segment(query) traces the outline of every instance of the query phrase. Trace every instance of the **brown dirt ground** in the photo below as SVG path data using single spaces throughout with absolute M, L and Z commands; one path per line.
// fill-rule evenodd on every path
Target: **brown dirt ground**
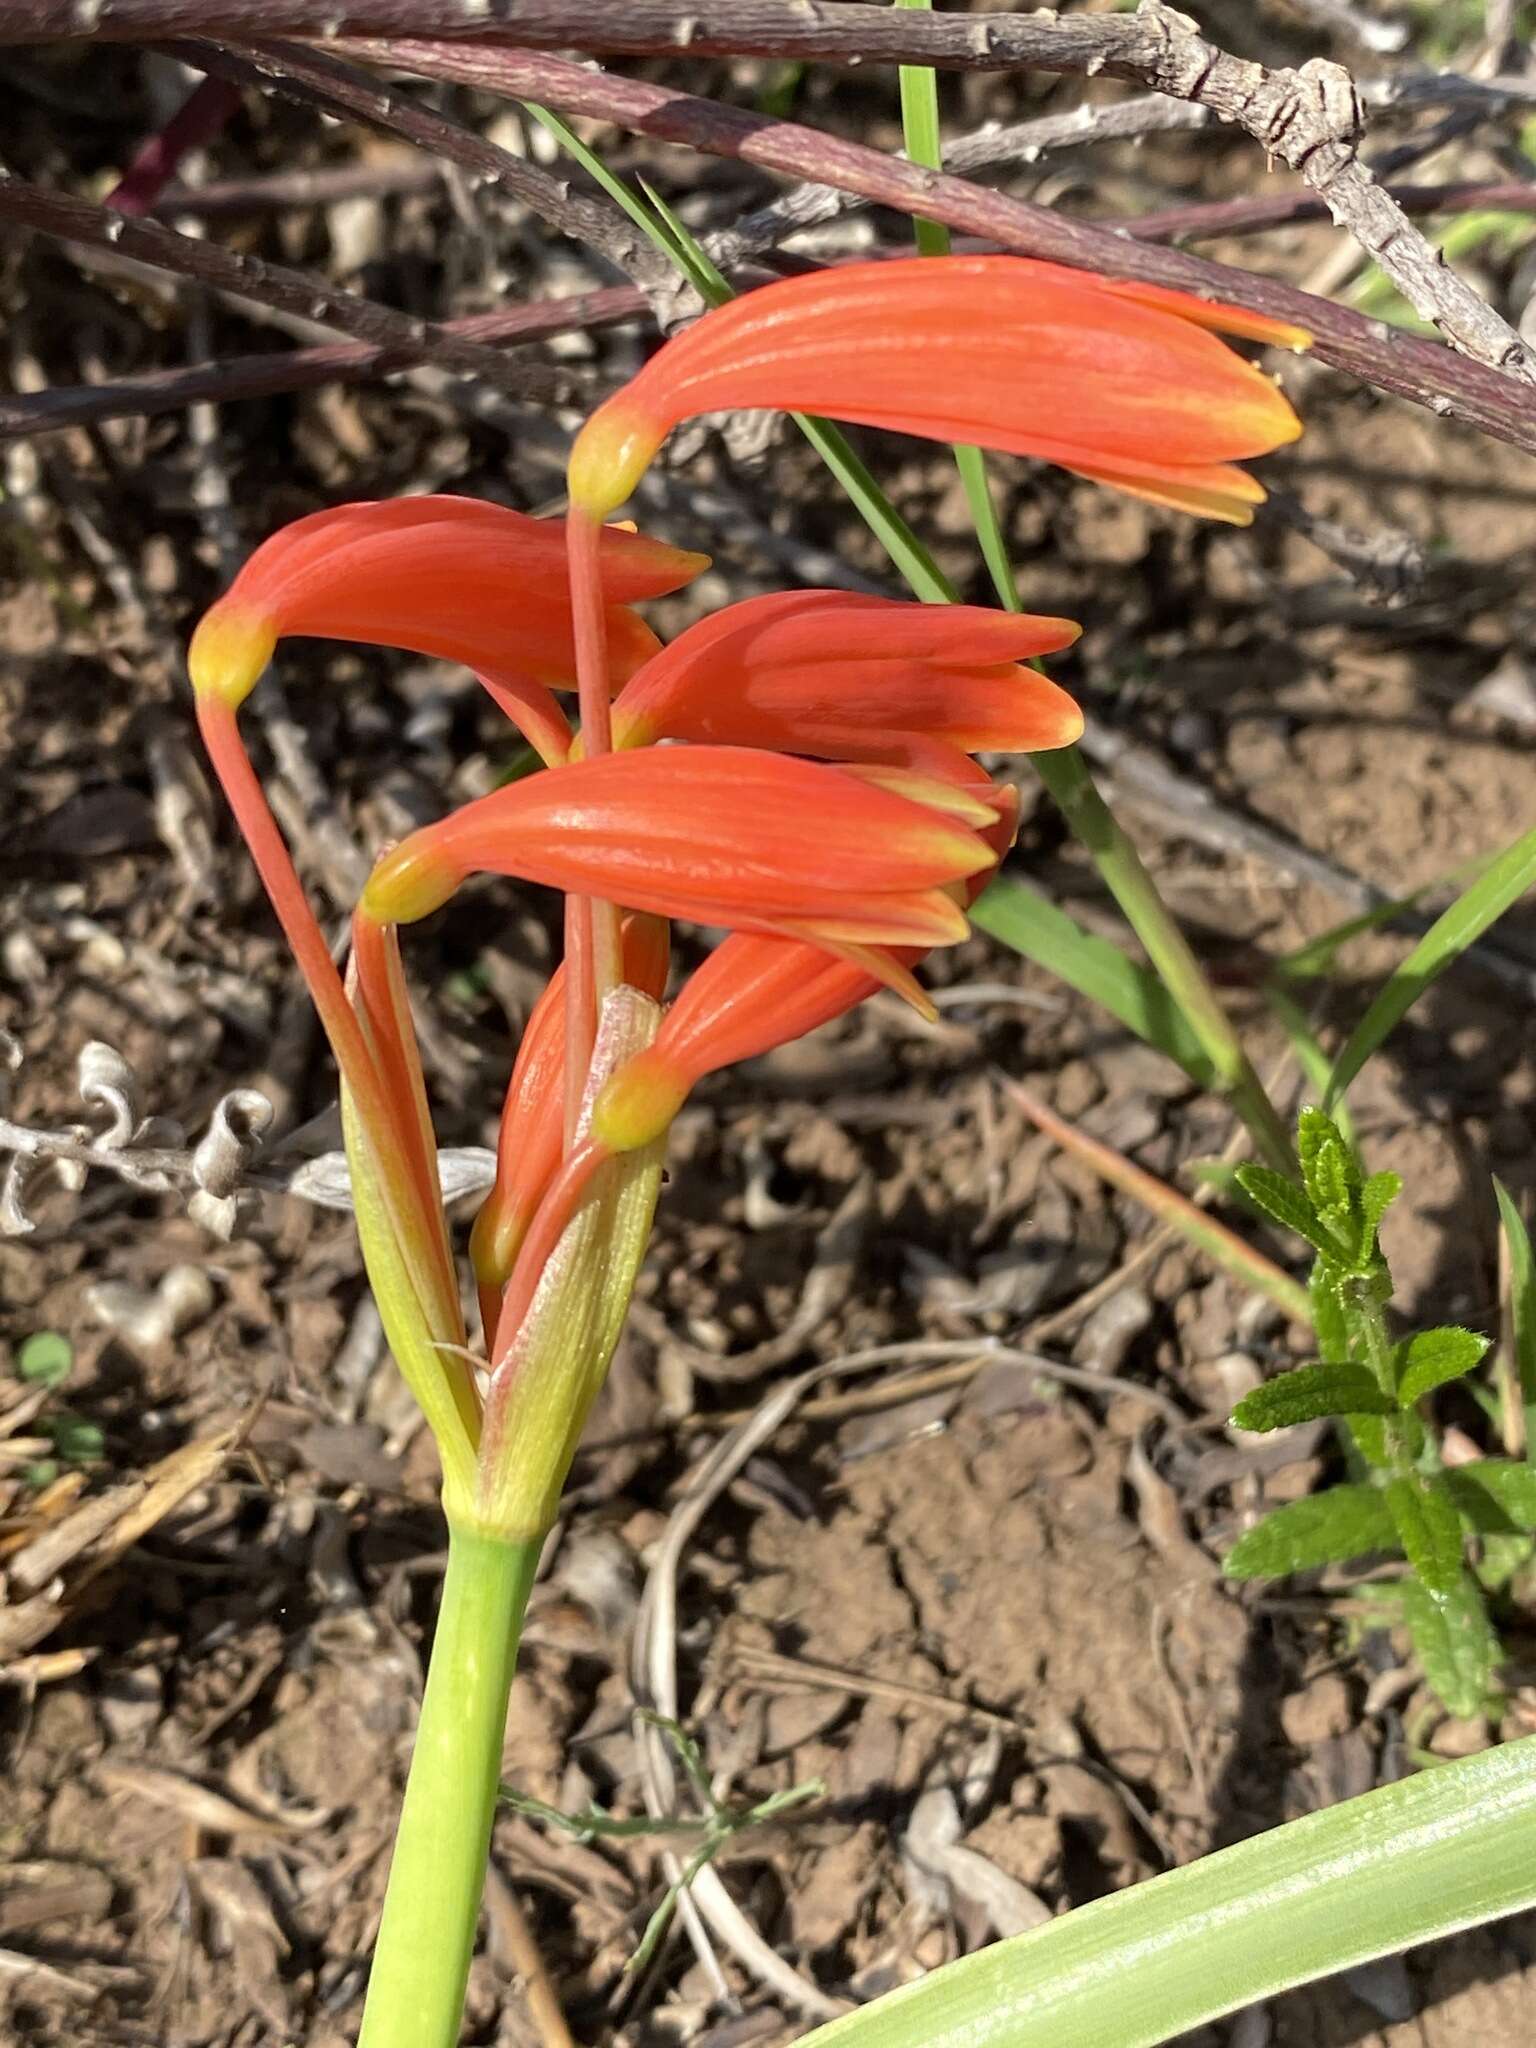
M 732 1798 L 825 1780 L 807 1816 L 740 1837 L 721 1869 L 767 1940 L 829 1993 L 866 1996 L 1006 1931 L 1400 1774 L 1414 1739 L 1450 1755 L 1502 1731 L 1439 1722 L 1396 1641 L 1348 1642 L 1329 1589 L 1229 1592 L 1215 1562 L 1240 1519 L 1325 1477 L 1325 1448 L 1269 1472 L 1219 1427 L 1234 1394 L 1285 1351 L 1275 1322 L 1178 1249 L 1119 1291 L 1130 1338 L 1065 1326 L 1046 1348 L 1125 1382 L 1090 1395 L 999 1365 L 947 1393 L 784 1425 L 707 1515 L 683 1557 L 677 1654 L 684 1709 Z M 262 1406 L 241 1449 L 76 1600 L 1 1692 L 0 1917 L 0 1973 L 0 2029 L 17 2042 L 341 2048 L 354 2030 L 442 1561 L 429 1447 L 369 1333 L 350 1225 L 289 1195 L 263 1194 L 223 1246 L 169 1197 L 99 1177 L 37 1197 L 34 1234 L 0 1242 L 0 1327 L 9 1343 L 61 1329 L 75 1346 L 68 1405 L 104 1432 L 91 1497 Z M 1113 1272 L 1146 1236 L 1147 1220 L 1028 1130 L 997 1079 L 1010 1074 L 1157 1173 L 1221 1149 L 1230 1125 L 1175 1072 L 1038 972 L 975 940 L 936 979 L 992 986 L 925 1031 L 887 1005 L 704 1090 L 684 1117 L 643 1293 L 536 1597 L 506 1745 L 508 1776 L 544 1800 L 639 1810 L 627 1660 L 638 1595 L 686 1473 L 781 1371 L 906 1338 L 1015 1337 Z M 1495 671 L 1526 694 L 1536 475 L 1526 457 L 1356 393 L 1308 365 L 1287 367 L 1309 435 L 1269 469 L 1317 518 L 1412 536 L 1427 566 L 1388 604 L 1281 525 L 1214 533 L 1012 465 L 1008 524 L 1029 604 L 1082 618 L 1086 636 L 1057 673 L 1225 805 L 1398 892 L 1504 844 L 1536 816 L 1535 725 L 1473 696 Z M 40 442 L 46 588 L 18 554 L 0 571 L 1 1019 L 24 1053 L 5 1112 L 23 1124 L 78 1120 L 74 1062 L 90 1039 L 117 1046 L 139 1078 L 142 1110 L 199 1131 L 225 1088 L 263 1086 L 289 1128 L 326 1109 L 331 1085 L 265 910 L 195 765 L 175 649 L 217 578 L 191 506 L 186 430 L 174 420 Z M 1408 1182 L 1387 1240 L 1405 1311 L 1493 1325 L 1498 1293 L 1490 1170 L 1530 1195 L 1535 1074 L 1521 995 L 1470 966 L 1432 991 L 1355 1094 L 1366 1148 Z M 722 2009 L 683 1943 L 637 1980 L 621 1971 L 657 1891 L 650 1849 L 578 1844 L 506 1815 L 465 2040 L 536 2041 L 517 1966 L 520 1898 L 580 2040 L 729 2047 L 792 2038 L 795 2017 L 727 1962 L 737 2012 Z M 446 484 L 544 502 L 554 473 L 417 387 L 231 407 L 221 443 L 247 539 L 316 502 Z M 306 648 L 283 671 L 343 833 L 372 846 L 414 812 L 477 788 L 507 749 L 486 709 L 456 682 L 368 653 Z M 1304 1994 L 1198 2038 L 1239 2048 L 1518 2048 L 1530 2039 L 1532 1929 L 1516 1922 Z M 446 1139 L 487 1140 L 509 1035 L 551 953 L 547 908 L 501 892 L 455 908 L 411 955 L 432 1024 L 427 1055 Z M 1191 844 L 1173 812 L 1128 801 L 1126 814 L 1269 1065 L 1282 1049 L 1253 992 L 1263 963 L 1346 913 L 1256 856 Z M 679 494 L 667 531 L 719 554 L 707 601 L 788 580 L 772 539 L 838 546 L 868 576 L 880 567 L 791 442 L 731 481 L 749 523 L 702 534 Z M 37 323 L 26 343 L 63 378 L 62 330 L 100 367 L 144 347 L 141 299 L 39 250 L 7 259 Z M 371 260 L 379 294 L 456 263 L 466 308 L 494 282 L 473 235 L 425 199 L 400 204 Z M 1233 188 L 1247 160 L 1191 139 L 1112 159 L 1105 197 Z M 963 579 L 975 576 L 948 471 L 925 455 L 871 446 L 886 478 Z M 1018 861 L 1088 922 L 1114 928 L 1092 876 L 1043 807 L 1028 817 Z M 1317 996 L 1322 1029 L 1348 1027 L 1403 940 L 1357 940 Z M 1329 239 L 1298 231 L 1222 252 L 1304 274 Z M 212 864 L 179 869 L 167 789 L 210 821 Z M 308 873 L 341 904 L 335 844 L 290 801 Z M 815 1324 L 773 1369 L 735 1363 L 786 1325 L 814 1286 Z M 0 1540 L 34 1522 L 37 1489 L 0 1467 Z M 21 125 L 18 155 L 58 171 L 43 98 Z M 233 136 L 230 161 L 271 162 L 292 121 Z M 1505 1734 L 1536 1725 L 1517 1638 Z M 1522 910 L 1500 929 L 1507 954 L 1536 959 L 1536 922 Z M 1170 1397 L 1196 1427 L 1170 1432 L 1136 1389 Z M 323 260 L 319 223 L 287 252 Z M 722 479 L 713 443 L 686 475 Z

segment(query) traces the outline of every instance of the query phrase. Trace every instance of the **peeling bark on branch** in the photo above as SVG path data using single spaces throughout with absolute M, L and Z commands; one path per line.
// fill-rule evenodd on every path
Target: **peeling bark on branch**
M 409 316 L 339 288 L 319 276 L 239 254 L 202 239 L 180 234 L 153 221 L 131 219 L 84 199 L 54 193 L 12 178 L 0 178 L 0 220 L 65 241 L 112 251 L 197 283 L 317 324 L 330 326 L 373 349 L 404 352 L 408 360 L 428 356 L 440 368 L 481 378 L 528 400 L 558 404 L 570 391 L 569 377 L 542 367 L 519 364 L 492 347 L 464 337 L 447 326 Z
M 1238 59 L 1205 39 L 1195 21 L 1156 0 L 1145 0 L 1133 15 L 937 15 L 869 6 L 858 0 L 548 0 L 334 0 L 210 0 L 182 0 L 7 0 L 0 7 L 0 42 L 73 35 L 156 35 L 187 29 L 224 35 L 360 31 L 389 35 L 427 26 L 431 35 L 488 38 L 530 49 L 574 47 L 600 53 L 750 54 L 841 62 L 915 62 L 962 69 L 1032 68 L 1117 77 L 1211 110 L 1302 176 L 1420 314 L 1465 353 L 1526 381 L 1536 380 L 1536 369 L 1520 336 L 1448 266 L 1358 159 L 1361 99 L 1341 66 L 1315 59 L 1294 71 Z
M 1536 391 L 1529 382 L 1268 278 L 1134 239 L 807 128 L 532 52 L 455 42 L 341 43 L 348 55 L 597 118 L 666 142 L 755 163 L 777 173 L 843 187 L 873 201 L 932 219 L 1023 254 L 1228 300 L 1312 331 L 1316 357 L 1358 379 L 1536 452 Z

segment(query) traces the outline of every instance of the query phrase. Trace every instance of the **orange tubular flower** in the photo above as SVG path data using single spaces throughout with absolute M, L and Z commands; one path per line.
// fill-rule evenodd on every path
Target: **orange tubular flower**
M 668 433 L 685 419 L 721 409 L 784 409 L 1042 459 L 1159 503 L 1243 524 L 1265 492 L 1235 464 L 1295 439 L 1300 429 L 1290 405 L 1268 377 L 1230 351 L 1210 329 L 1300 349 L 1311 339 L 1304 331 L 1234 308 L 1017 256 L 922 258 L 842 267 L 770 283 L 710 312 L 663 347 L 631 382 L 592 415 L 574 445 L 569 472 L 572 503 L 591 519 L 602 519 L 629 496 Z
M 410 835 L 380 861 L 363 895 L 363 911 L 381 922 L 411 922 L 438 908 L 473 871 L 501 873 L 692 922 L 810 939 L 836 953 L 872 946 L 953 942 L 968 928 L 948 888 L 990 865 L 993 855 L 974 827 L 994 825 L 998 808 L 968 791 L 890 770 L 900 788 L 880 787 L 858 771 L 741 748 L 698 746 L 610 754 L 549 770 L 505 787 Z
M 283 636 L 304 635 L 398 647 L 472 669 L 547 758 L 563 758 L 569 733 L 547 690 L 574 686 L 575 660 L 564 524 L 451 495 L 351 504 L 306 517 L 280 530 L 250 557 L 229 589 L 199 624 L 188 657 L 198 693 L 215 693 L 235 706 L 245 699 Z M 629 603 L 678 589 L 700 571 L 708 559 L 617 529 L 605 528 L 598 539 L 611 684 L 617 686 L 655 651 L 659 643 Z
M 613 745 L 621 749 L 673 738 L 774 749 L 836 759 L 896 763 L 965 782 L 977 774 L 965 756 L 982 749 L 1022 752 L 1071 744 L 1082 734 L 1080 709 L 1060 688 L 1020 663 L 1069 646 L 1081 633 L 1074 622 L 958 606 L 937 606 L 822 589 L 750 598 L 696 623 L 644 665 L 626 684 L 613 705 Z
M 727 937 L 689 978 L 665 1016 L 653 1044 L 623 1066 L 607 1081 L 593 1108 L 592 1136 L 615 1153 L 648 1145 L 666 1129 L 698 1081 L 708 1073 L 758 1057 L 837 1019 L 895 980 L 890 971 L 874 972 L 855 962 L 834 958 L 804 943 L 735 932 Z M 1018 792 L 1007 786 L 997 789 L 998 819 L 983 835 L 991 853 L 987 867 L 966 881 L 962 894 L 967 908 L 981 893 L 1014 840 L 1018 817 Z M 922 959 L 924 948 L 896 948 L 889 961 L 901 971 Z

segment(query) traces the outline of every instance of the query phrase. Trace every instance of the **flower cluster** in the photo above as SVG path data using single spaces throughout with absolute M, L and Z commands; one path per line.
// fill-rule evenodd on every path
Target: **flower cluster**
M 667 1128 L 700 1076 L 798 1037 L 887 986 L 926 1007 L 914 969 L 927 951 L 965 936 L 967 908 L 1012 843 L 1017 799 L 975 757 L 1069 746 L 1082 730 L 1077 706 L 1030 664 L 1077 637 L 1070 621 L 817 591 L 784 592 L 728 606 L 662 647 L 634 605 L 685 585 L 705 559 L 607 524 L 672 426 L 697 411 L 778 406 L 1031 454 L 1165 503 L 1239 519 L 1263 493 L 1233 462 L 1291 438 L 1295 418 L 1274 386 L 1208 331 L 1217 327 L 1296 345 L 1305 338 L 1218 307 L 1003 257 L 856 266 L 770 286 L 706 317 L 663 349 L 581 432 L 571 457 L 571 513 L 563 524 L 449 496 L 347 506 L 298 521 L 262 546 L 197 629 L 189 659 L 202 733 L 336 1052 L 361 1239 L 391 1344 L 438 1437 L 451 1520 L 527 1539 L 548 1525 L 587 1410 L 608 1365 L 651 1225 Z M 238 709 L 282 639 L 297 634 L 388 644 L 468 666 L 536 751 L 544 767 L 412 834 L 381 856 L 358 904 L 346 981 L 339 976 L 239 739 Z M 482 1375 L 468 1344 L 396 934 L 484 872 L 564 892 L 566 956 L 528 1020 L 502 1114 L 495 1183 L 469 1240 L 487 1361 Z M 671 920 L 727 933 L 665 1008 Z M 577 691 L 579 730 L 561 698 Z

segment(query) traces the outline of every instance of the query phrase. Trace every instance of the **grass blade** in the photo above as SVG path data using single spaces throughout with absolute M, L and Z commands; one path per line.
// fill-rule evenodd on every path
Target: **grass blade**
M 1424 991 L 1536 882 L 1536 832 L 1525 834 L 1487 866 L 1481 875 L 1437 919 L 1376 996 L 1335 1063 L 1324 1107 L 1330 1109 L 1343 1095 L 1362 1068 Z
M 1494 1178 L 1494 1187 L 1508 1254 L 1513 1348 L 1524 1418 L 1526 1459 L 1536 1466 L 1536 1272 L 1529 1233 L 1514 1198 L 1501 1181 Z
M 1045 1925 L 961 1959 L 806 2036 L 801 2048 L 1124 2048 L 1150 2048 L 1286 1989 L 1536 1904 L 1536 1736 L 1374 1790 L 1077 1909 Z
M 1160 978 L 1108 941 L 1084 929 L 1068 913 L 1020 881 L 1007 876 L 994 882 L 972 908 L 972 922 L 1107 1010 L 1135 1034 L 1170 1057 L 1203 1089 L 1218 1085 L 1210 1061 Z
M 1161 1222 L 1173 1226 L 1194 1246 L 1244 1285 L 1274 1301 L 1289 1318 L 1306 1326 L 1311 1323 L 1311 1304 L 1307 1289 L 1265 1256 L 1178 1191 L 1128 1160 L 1124 1155 L 1068 1124 L 1014 1081 L 1004 1079 L 1004 1086 L 1011 1097 L 1038 1128 L 1113 1186 L 1140 1203 Z
M 1007 611 L 1020 612 L 1023 608 L 990 485 L 984 452 L 974 447 L 953 444 L 952 451 L 962 483 L 977 540 L 1000 603 Z M 906 154 L 912 162 L 938 170 L 944 167 L 936 76 L 931 68 L 920 66 L 900 66 L 899 83 Z M 948 228 L 939 223 L 914 217 L 912 230 L 920 256 L 947 256 L 952 245 Z M 897 0 L 898 8 L 928 12 L 932 0 Z

